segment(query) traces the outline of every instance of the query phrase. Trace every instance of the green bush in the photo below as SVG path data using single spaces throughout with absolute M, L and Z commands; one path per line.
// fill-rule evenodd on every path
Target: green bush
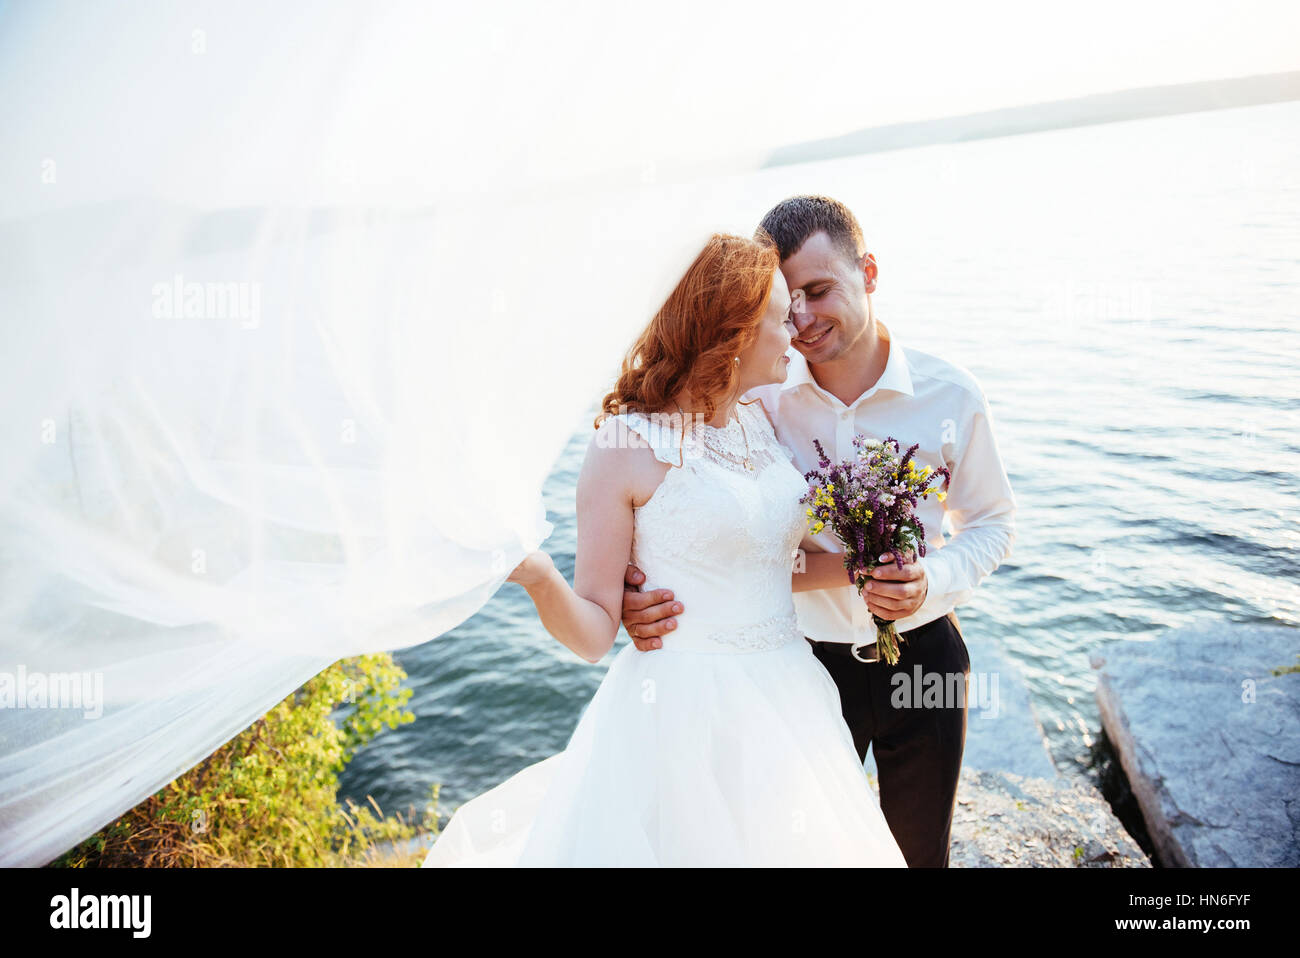
M 340 661 L 321 672 L 205 760 L 51 864 L 60 867 L 100 867 L 417 865 L 425 853 L 412 839 L 437 834 L 437 785 L 431 789 L 431 805 L 421 814 L 386 816 L 368 795 L 369 806 L 338 802 L 338 775 L 359 748 L 382 730 L 415 720 L 403 707 L 412 692 L 399 686 L 405 674 L 387 652 Z

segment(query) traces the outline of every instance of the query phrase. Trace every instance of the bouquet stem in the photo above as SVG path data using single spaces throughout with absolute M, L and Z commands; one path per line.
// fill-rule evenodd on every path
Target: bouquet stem
M 872 617 L 877 627 L 878 633 L 876 642 L 878 654 L 888 665 L 895 665 L 899 661 L 901 636 L 899 634 L 893 621 L 883 619 L 873 613 Z
M 877 628 L 877 653 L 888 665 L 895 665 L 899 661 L 901 637 L 898 632 L 894 621 L 884 619 L 872 612 L 872 619 Z M 859 565 L 857 573 L 852 575 L 853 581 L 860 597 L 861 597 L 875 564 L 864 567 Z M 846 556 L 846 568 L 852 568 L 855 564 L 851 556 Z

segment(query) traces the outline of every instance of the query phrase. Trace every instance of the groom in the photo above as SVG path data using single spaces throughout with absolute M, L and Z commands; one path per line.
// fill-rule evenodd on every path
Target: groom
M 796 331 L 787 382 L 757 388 L 745 397 L 760 399 L 801 473 L 817 467 L 816 438 L 833 461 L 849 457 L 857 431 L 877 440 L 895 436 L 904 449 L 918 442 L 917 465 L 945 466 L 952 472 L 946 500 L 923 499 L 916 510 L 928 534 L 926 556 L 879 567 L 862 598 L 849 586 L 793 594 L 799 621 L 814 652 L 839 688 L 843 713 L 861 760 L 873 746 L 883 813 L 910 867 L 948 866 L 951 826 L 966 731 L 965 685 L 971 664 L 954 610 L 1011 551 L 1015 502 L 994 438 L 988 404 L 977 382 L 963 368 L 897 343 L 873 311 L 871 296 L 877 286 L 878 268 L 853 213 L 840 202 L 821 196 L 796 196 L 777 204 L 759 225 L 776 242 L 788 287 L 805 293 L 807 312 L 794 315 Z M 690 614 L 665 590 L 637 591 L 645 576 L 634 566 L 628 566 L 622 622 L 640 651 L 661 648 L 677 614 Z M 876 657 L 871 613 L 896 622 L 901 638 L 899 661 L 893 667 Z M 843 551 L 830 530 L 803 539 L 805 551 Z M 945 543 L 940 530 L 946 517 L 956 532 Z M 941 695 L 921 695 L 937 685 Z

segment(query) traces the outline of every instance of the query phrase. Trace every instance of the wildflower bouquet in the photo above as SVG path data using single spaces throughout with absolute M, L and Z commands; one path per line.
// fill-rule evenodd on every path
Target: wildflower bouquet
M 918 501 L 934 493 L 941 503 L 947 495 L 936 486 L 941 475 L 945 486 L 951 481 L 948 469 L 917 468 L 913 458 L 919 444 L 915 444 L 902 454 L 899 442 L 891 437 L 882 442 L 858 434 L 853 438 L 854 456 L 833 466 L 818 440 L 813 441 L 819 457 L 819 467 L 805 474 L 810 489 L 800 501 L 809 505 L 806 511 L 811 534 L 819 534 L 828 523 L 845 548 L 844 564 L 850 580 L 861 594 L 881 556 L 892 552 L 897 567 L 902 568 L 905 554 L 925 555 L 925 530 L 915 511 Z M 890 665 L 899 660 L 899 637 L 894 622 L 872 614 L 877 628 L 877 652 Z

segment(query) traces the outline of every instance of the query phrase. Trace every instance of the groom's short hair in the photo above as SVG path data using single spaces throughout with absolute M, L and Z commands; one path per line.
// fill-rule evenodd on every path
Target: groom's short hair
M 782 261 L 795 254 L 809 237 L 818 232 L 826 232 L 834 245 L 852 262 L 859 260 L 865 251 L 865 243 L 860 225 L 851 211 L 842 203 L 829 197 L 817 195 L 802 195 L 788 198 L 777 204 L 765 215 L 756 232 L 756 238 L 764 233 L 776 244 Z

